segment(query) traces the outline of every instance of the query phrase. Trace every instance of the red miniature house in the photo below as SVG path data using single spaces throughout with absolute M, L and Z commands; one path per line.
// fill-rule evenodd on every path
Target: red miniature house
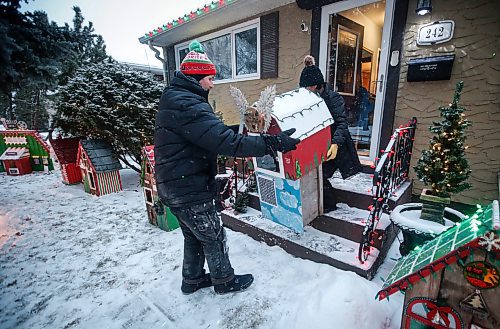
M 34 171 L 38 171 L 53 170 L 53 163 L 50 154 L 50 149 L 48 145 L 36 131 L 32 130 L 19 130 L 0 130 L 0 156 L 4 156 L 5 161 L 0 160 L 0 172 L 6 171 L 10 175 L 16 175 L 30 173 Z M 13 152 L 17 155 L 6 155 Z M 27 154 L 28 160 L 25 159 Z M 26 150 L 21 152 L 21 149 Z
M 179 224 L 176 218 L 167 206 L 161 203 L 158 196 L 154 174 L 155 161 L 154 156 L 154 145 L 148 145 L 143 148 L 142 156 L 141 175 L 141 182 L 143 186 L 146 207 L 148 218 L 150 223 L 166 231 L 171 231 L 179 227 Z
M 498 310 L 500 310 L 500 274 L 498 266 L 500 259 L 500 223 L 498 201 L 494 202 L 484 209 L 480 207 L 474 215 L 458 223 L 425 244 L 399 260 L 394 267 L 386 280 L 383 288 L 378 294 L 380 300 L 387 298 L 392 294 L 399 291 L 405 291 L 404 306 L 401 327 L 406 329 L 425 328 L 498 328 Z
M 55 154 L 60 164 L 61 171 L 62 175 L 63 183 L 68 184 L 77 184 L 82 182 L 81 170 L 77 164 L 77 158 L 79 143 L 80 138 L 58 138 L 51 140 L 51 144 Z
M 80 168 L 85 191 L 96 196 L 100 196 L 122 190 L 122 185 L 119 170 L 122 169 L 120 162 L 113 152 L 111 145 L 101 140 L 81 140 L 79 146 L 77 157 L 77 163 Z
M 302 233 L 306 225 L 323 213 L 322 179 L 321 164 L 326 160 L 328 148 L 331 144 L 331 133 L 330 126 L 334 121 L 325 103 L 322 98 L 304 88 L 302 88 L 276 96 L 272 110 L 270 126 L 267 133 L 274 135 L 292 128 L 296 129 L 292 137 L 301 139 L 295 150 L 285 153 L 277 152 L 276 156 L 268 155 L 254 159 L 254 165 L 258 186 L 261 212 L 263 217 L 283 225 L 298 233 Z
M 257 158 L 255 164 L 256 171 L 268 174 L 272 176 L 294 180 L 296 180 L 314 169 L 319 167 L 326 157 L 328 149 L 331 144 L 331 137 L 330 126 L 333 122 L 331 115 L 325 103 L 320 97 L 304 88 L 300 88 L 277 96 L 274 101 L 271 123 L 267 133 L 272 135 L 276 135 L 283 131 L 293 128 L 297 131 L 291 136 L 302 141 L 297 145 L 297 149 L 283 154 L 279 152 L 276 160 L 268 157 Z
M 3 153 L 0 157 L 0 161 L 2 161 L 4 168 L 8 175 L 22 175 L 31 173 L 32 169 L 30 161 L 30 154 L 28 149 L 24 147 L 8 147 Z

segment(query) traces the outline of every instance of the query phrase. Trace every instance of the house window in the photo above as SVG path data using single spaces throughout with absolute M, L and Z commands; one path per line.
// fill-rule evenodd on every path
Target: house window
M 40 165 L 40 159 L 38 158 L 33 158 L 33 163 L 36 165 Z
M 90 171 L 88 171 L 89 182 L 91 190 L 92 189 L 96 189 L 94 173 Z
M 153 199 L 152 190 L 149 188 L 144 188 L 145 198 L 146 203 L 152 205 L 153 205 Z
M 238 80 L 256 79 L 260 78 L 260 74 L 259 70 L 260 66 L 260 31 L 259 18 L 251 21 L 198 38 L 208 56 L 215 65 L 217 69 L 217 73 L 215 77 L 215 81 L 227 82 Z M 188 52 L 189 41 L 175 46 L 177 70 L 180 68 L 180 64 Z

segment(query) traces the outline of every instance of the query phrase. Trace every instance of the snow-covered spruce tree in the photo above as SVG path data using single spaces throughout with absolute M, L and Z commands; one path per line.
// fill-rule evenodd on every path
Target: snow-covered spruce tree
M 418 178 L 430 187 L 433 195 L 441 197 L 449 197 L 466 189 L 470 188 L 470 184 L 466 182 L 471 173 L 468 162 L 465 156 L 465 129 L 472 124 L 463 116 L 465 109 L 459 105 L 460 98 L 464 84 L 461 81 L 457 84 L 452 103 L 448 106 L 444 106 L 439 108 L 442 119 L 440 122 L 433 122 L 433 126 L 430 127 L 430 131 L 435 134 L 430 141 L 429 149 L 422 152 L 422 156 L 418 161 L 415 170 Z
M 67 85 L 61 87 L 56 103 L 58 109 L 55 119 L 55 126 L 61 128 L 65 134 L 90 138 L 104 139 L 110 143 L 121 160 L 139 173 L 140 169 L 141 146 L 152 142 L 155 118 L 158 103 L 164 86 L 162 82 L 157 80 L 149 73 L 137 71 L 110 59 L 102 62 L 85 66 L 77 69 L 75 76 L 68 81 Z

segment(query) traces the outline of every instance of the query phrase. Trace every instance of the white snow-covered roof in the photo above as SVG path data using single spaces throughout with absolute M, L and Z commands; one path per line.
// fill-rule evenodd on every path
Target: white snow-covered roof
M 0 161 L 7 160 L 17 160 L 23 157 L 28 156 L 29 156 L 29 152 L 27 148 L 23 147 L 8 147 L 3 153 L 0 157 Z
M 282 131 L 287 130 L 294 127 L 297 131 L 291 136 L 302 140 L 314 134 L 324 128 L 332 124 L 334 121 L 323 99 L 314 93 L 304 88 L 301 88 L 275 96 L 273 111 L 272 115 L 277 122 Z

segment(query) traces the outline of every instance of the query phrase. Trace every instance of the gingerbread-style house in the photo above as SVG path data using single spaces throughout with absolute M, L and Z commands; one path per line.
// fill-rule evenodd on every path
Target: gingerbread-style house
M 70 138 L 63 138 L 59 137 L 55 139 L 51 139 L 51 145 L 57 158 L 59 162 L 62 175 L 63 183 L 70 185 L 71 184 L 77 184 L 82 182 L 82 177 L 80 168 L 77 164 L 77 157 L 80 139 L 76 137 Z
M 0 172 L 5 172 L 9 175 L 21 175 L 30 173 L 33 171 L 53 170 L 53 163 L 50 157 L 50 148 L 36 131 L 32 130 L 0 130 Z
M 149 222 L 154 225 L 166 231 L 171 231 L 179 227 L 178 221 L 175 216 L 168 207 L 161 203 L 158 196 L 154 174 L 155 161 L 154 156 L 154 145 L 148 145 L 143 148 L 142 153 L 141 176 L 141 183 L 143 187 L 147 213 Z
M 500 224 L 498 206 L 498 201 L 495 201 L 485 209 L 479 208 L 475 214 L 459 223 L 399 260 L 391 272 L 378 296 L 381 300 L 400 290 L 405 293 L 403 314 L 401 328 L 407 329 L 422 328 L 462 328 L 487 329 L 500 328 Z
M 78 147 L 77 162 L 81 171 L 82 181 L 86 192 L 98 196 L 108 194 L 122 190 L 122 185 L 119 171 L 122 167 L 117 157 L 114 153 L 111 145 L 102 140 L 81 140 Z
M 258 187 L 262 216 L 287 227 L 298 233 L 302 233 L 306 225 L 323 213 L 322 179 L 321 164 L 326 158 L 328 149 L 331 143 L 331 137 L 330 126 L 333 122 L 331 115 L 322 98 L 304 88 L 300 88 L 277 96 L 272 95 L 272 86 L 262 92 L 261 97 L 252 107 L 248 107 L 245 114 L 245 125 L 249 135 L 264 132 L 275 135 L 292 128 L 296 129 L 292 137 L 300 139 L 297 149 L 286 153 L 277 152 L 273 155 L 268 155 L 253 159 Z M 241 102 L 235 97 L 237 105 L 241 109 Z

